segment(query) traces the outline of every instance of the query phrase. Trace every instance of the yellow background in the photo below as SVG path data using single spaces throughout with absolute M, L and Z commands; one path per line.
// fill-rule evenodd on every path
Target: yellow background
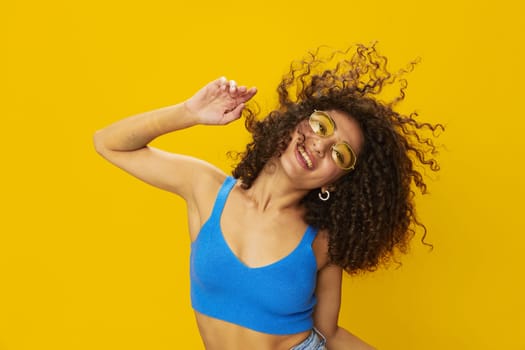
M 291 60 L 301 58 L 306 51 L 323 44 L 343 48 L 353 43 L 379 40 L 379 49 L 390 58 L 392 69 L 400 68 L 417 56 L 423 61 L 409 77 L 408 101 L 401 106 L 406 113 L 416 109 L 425 120 L 446 123 L 447 130 L 440 139 L 442 171 L 429 183 L 431 195 L 418 198 L 419 215 L 429 229 L 428 239 L 436 247 L 430 254 L 417 238 L 402 267 L 345 280 L 340 324 L 382 349 L 525 349 L 525 301 L 523 250 L 525 243 L 523 223 L 525 123 L 523 110 L 524 6 L 519 0 L 369 1 L 184 1 L 5 1 L 0 12 L 1 54 L 1 120 L 0 349 L 202 349 L 190 306 L 188 272 L 189 239 L 182 200 L 143 184 L 102 160 L 92 149 L 92 133 L 119 118 L 182 101 L 208 81 L 222 75 L 259 88 L 257 100 L 267 111 L 275 101 L 275 87 Z M 224 155 L 229 150 L 240 150 L 248 138 L 240 122 L 227 127 L 199 127 L 157 140 L 156 146 L 201 157 L 229 171 L 232 163 Z

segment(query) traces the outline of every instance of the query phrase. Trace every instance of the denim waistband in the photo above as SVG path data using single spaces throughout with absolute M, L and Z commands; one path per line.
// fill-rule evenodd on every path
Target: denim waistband
M 325 338 L 316 328 L 313 328 L 310 334 L 304 341 L 297 345 L 291 348 L 290 350 L 325 350 L 326 339 Z

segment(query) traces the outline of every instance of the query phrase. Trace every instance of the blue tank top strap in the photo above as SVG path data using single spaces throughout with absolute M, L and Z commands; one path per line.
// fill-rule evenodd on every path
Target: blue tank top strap
M 218 219 L 221 215 L 227 198 L 232 189 L 236 183 L 236 179 L 231 176 L 227 176 L 225 180 L 221 186 L 217 195 L 212 212 L 211 217 Z
M 301 244 L 308 245 L 306 246 L 311 246 L 317 234 L 317 229 L 309 225 L 308 226 L 302 240 Z

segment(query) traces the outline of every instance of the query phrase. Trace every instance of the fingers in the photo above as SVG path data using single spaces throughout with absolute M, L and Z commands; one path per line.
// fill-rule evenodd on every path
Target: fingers
M 217 80 L 220 90 L 227 91 L 228 91 L 231 93 L 235 93 L 237 90 L 237 84 L 234 80 L 230 80 L 228 81 L 226 77 L 223 76 Z
M 249 100 L 257 93 L 257 89 L 255 87 L 251 87 L 249 90 L 246 86 L 238 86 L 240 87 L 235 87 L 234 91 L 230 92 L 230 96 L 241 102 L 245 102 Z
M 234 94 L 236 92 L 237 88 L 237 84 L 234 80 L 230 80 L 229 89 L 230 94 Z
M 229 112 L 224 115 L 225 121 L 226 123 L 230 123 L 230 122 L 240 118 L 243 108 L 244 110 L 245 104 L 243 103 L 239 103 L 233 110 Z
M 242 102 L 246 102 L 248 101 L 257 93 L 257 89 L 255 87 L 249 88 L 251 89 L 246 89 L 246 87 L 243 87 L 243 91 L 241 94 L 240 89 L 241 91 L 241 87 L 239 87 L 238 90 L 239 91 L 238 100 Z
M 247 97 L 246 100 L 248 100 L 252 98 L 257 92 L 257 88 L 255 87 L 251 87 L 250 89 L 246 91 L 245 96 Z
M 222 76 L 217 80 L 216 81 L 220 90 L 226 90 L 226 85 L 227 87 L 228 82 L 226 78 L 227 77 Z
M 230 95 L 235 98 L 242 97 L 246 101 L 253 97 L 258 90 L 254 87 L 249 89 L 245 86 L 237 86 L 237 82 L 234 80 L 229 80 L 224 76 L 216 80 L 220 90 L 229 92 Z

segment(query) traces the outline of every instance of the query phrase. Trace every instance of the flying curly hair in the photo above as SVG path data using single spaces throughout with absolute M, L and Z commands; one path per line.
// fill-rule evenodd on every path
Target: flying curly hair
M 444 131 L 443 125 L 426 123 L 417 120 L 417 113 L 404 115 L 394 111 L 394 107 L 405 98 L 407 82 L 402 76 L 412 70 L 416 61 L 395 73 L 390 73 L 387 67 L 387 58 L 379 54 L 374 44 L 367 46 L 359 44 L 344 51 L 333 51 L 327 56 L 321 55 L 322 47 L 302 60 L 294 62 L 278 86 L 279 106 L 262 119 L 258 119 L 254 106 L 246 108 L 246 127 L 253 138 L 244 152 L 235 154 L 240 160 L 233 170 L 233 176 L 241 180 L 243 188 L 249 188 L 267 163 L 274 157 L 279 157 L 288 146 L 293 130 L 315 110 L 337 110 L 345 113 L 358 122 L 364 137 L 364 142 L 354 170 L 346 174 L 335 182 L 335 190 L 328 201 L 320 201 L 317 189 L 310 191 L 301 201 L 306 210 L 304 219 L 309 225 L 328 232 L 329 242 L 328 252 L 331 263 L 338 265 L 350 274 L 376 270 L 380 266 L 394 260 L 397 252 L 406 253 L 418 226 L 423 229 L 422 241 L 425 245 L 426 228 L 417 218 L 414 204 L 415 188 L 425 195 L 427 188 L 422 173 L 427 168 L 433 171 L 439 171 L 439 165 L 433 157 L 438 152 L 433 140 L 439 130 Z M 390 102 L 381 102 L 378 95 L 388 86 L 395 86 L 397 94 Z

